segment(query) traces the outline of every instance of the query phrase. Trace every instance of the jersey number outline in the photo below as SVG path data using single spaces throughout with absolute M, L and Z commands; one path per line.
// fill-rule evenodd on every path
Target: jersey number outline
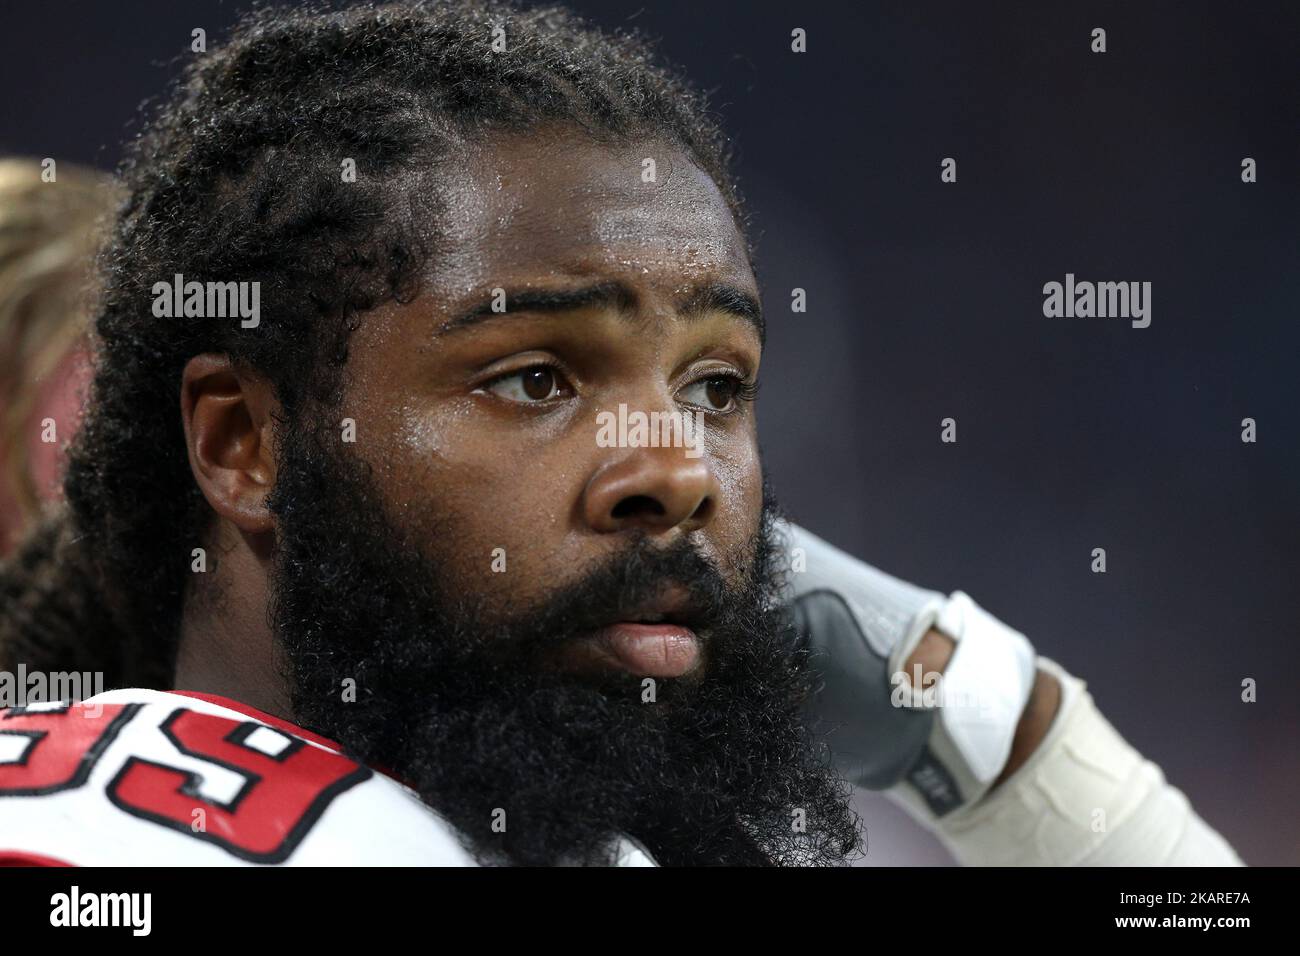
M 170 712 L 158 728 L 178 753 L 237 774 L 242 780 L 235 795 L 226 801 L 203 795 L 204 774 L 131 754 L 106 787 L 108 801 L 125 813 L 214 845 L 247 862 L 273 864 L 286 860 L 337 796 L 374 775 L 371 770 L 344 756 L 258 722 L 236 720 L 179 706 Z M 84 703 L 60 710 L 0 712 L 0 733 L 31 738 L 18 761 L 0 764 L 0 797 L 43 795 L 80 787 L 123 727 L 143 709 L 144 704 L 95 705 L 96 717 Z M 263 735 L 260 746 L 249 742 L 255 733 Z M 57 735 L 59 747 L 42 746 Z M 193 826 L 202 810 L 203 827 Z
M 142 708 L 142 704 L 108 705 L 63 704 L 57 707 L 16 707 L 0 712 L 0 735 L 7 737 L 26 737 L 28 742 L 17 760 L 0 763 L 0 796 L 41 796 L 78 788 L 86 782 L 94 766 L 122 729 Z M 54 733 L 58 733 L 61 747 L 41 746 Z

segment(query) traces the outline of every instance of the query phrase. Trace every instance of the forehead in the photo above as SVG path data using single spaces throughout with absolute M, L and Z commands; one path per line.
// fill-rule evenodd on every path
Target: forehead
M 439 171 L 437 185 L 445 205 L 441 217 L 442 244 L 427 278 L 445 300 L 485 288 L 555 277 L 598 274 L 624 278 L 639 285 L 662 285 L 665 294 L 675 294 L 704 279 L 725 279 L 758 295 L 743 241 L 727 203 L 715 183 L 678 148 L 656 140 L 639 139 L 625 145 L 601 144 L 577 132 L 546 131 L 496 136 L 468 146 L 450 167 Z

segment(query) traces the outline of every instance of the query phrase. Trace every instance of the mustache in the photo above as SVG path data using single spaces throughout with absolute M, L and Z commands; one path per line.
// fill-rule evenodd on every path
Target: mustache
M 655 616 L 692 628 L 705 641 L 709 631 L 727 621 L 752 588 L 748 575 L 740 586 L 730 585 L 718 565 L 697 550 L 688 539 L 682 538 L 668 546 L 653 546 L 645 536 L 638 536 L 623 549 L 581 573 L 579 577 L 553 590 L 541 604 L 513 617 L 528 622 L 523 643 L 528 651 L 545 652 L 614 621 L 643 619 Z

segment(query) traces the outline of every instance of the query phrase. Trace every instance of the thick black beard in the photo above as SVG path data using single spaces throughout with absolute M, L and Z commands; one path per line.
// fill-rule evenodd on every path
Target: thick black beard
M 457 830 L 466 847 L 481 861 L 538 864 L 611 862 L 612 834 L 633 836 L 662 864 L 836 864 L 859 854 L 858 820 L 848 806 L 849 788 L 830 771 L 827 755 L 806 729 L 800 707 L 810 690 L 807 660 L 774 597 L 779 580 L 770 523 L 777 512 L 769 494 L 743 585 L 728 587 L 719 570 L 684 541 L 664 550 L 638 538 L 624 553 L 551 592 L 540 608 L 491 610 L 469 596 L 452 597 L 440 569 L 448 558 L 415 545 L 390 519 L 368 470 L 312 437 L 311 429 L 287 429 L 272 507 L 279 519 L 272 620 L 286 660 L 296 720 L 336 741 L 361 762 L 393 771 Z M 655 682 L 655 702 L 643 702 L 645 684 L 631 675 L 613 675 L 598 682 L 538 665 L 550 649 L 670 583 L 685 587 L 705 613 L 703 676 Z M 343 700 L 345 679 L 356 680 L 356 702 Z

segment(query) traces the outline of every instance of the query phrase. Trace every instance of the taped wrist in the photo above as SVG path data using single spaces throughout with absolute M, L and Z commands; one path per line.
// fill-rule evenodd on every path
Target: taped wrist
M 1022 767 L 985 799 L 943 820 L 934 831 L 964 865 L 1027 865 L 1050 866 L 1085 865 L 1243 865 L 1240 859 L 1224 839 L 1195 813 L 1184 794 L 1166 782 L 1160 768 L 1137 752 L 1098 711 L 1084 683 L 1048 658 L 1039 658 L 1039 667 L 1056 678 L 1061 688 L 1061 702 L 1049 733 Z
M 932 733 L 902 781 L 887 794 L 930 829 L 945 817 L 977 802 L 987 792 L 1006 765 L 1019 721 L 1028 702 L 1035 677 L 1035 653 L 1026 637 L 982 610 L 967 594 L 957 591 L 949 598 L 935 623 L 935 628 L 955 639 L 955 650 L 937 684 L 937 693 L 922 697 L 919 703 L 937 715 Z
M 906 583 L 854 558 L 795 525 L 785 526 L 792 560 L 789 597 L 796 626 L 808 642 L 821 686 L 810 706 L 813 729 L 825 735 L 838 771 L 855 785 L 887 791 L 927 825 L 981 798 L 1005 765 L 1016 730 L 1034 681 L 1034 651 L 1026 638 L 982 610 L 962 591 L 950 597 Z M 957 646 L 933 694 L 914 688 L 903 666 L 931 627 L 950 635 Z

